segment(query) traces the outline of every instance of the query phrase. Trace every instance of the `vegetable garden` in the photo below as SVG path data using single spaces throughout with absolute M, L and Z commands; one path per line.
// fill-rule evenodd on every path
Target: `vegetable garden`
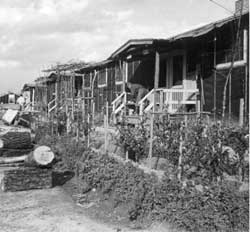
M 121 161 L 107 154 L 101 154 L 88 148 L 84 144 L 77 142 L 66 143 L 67 138 L 56 139 L 53 143 L 56 151 L 58 163 L 57 167 L 63 167 L 76 172 L 80 185 L 85 187 L 79 189 L 81 194 L 87 194 L 91 189 L 95 189 L 102 194 L 104 199 L 113 200 L 114 208 L 127 204 L 127 217 L 132 221 L 166 221 L 175 227 L 189 231 L 249 231 L 249 190 L 240 187 L 248 183 L 249 168 L 248 157 L 248 128 L 241 128 L 231 125 L 225 125 L 219 122 L 212 123 L 199 119 L 191 121 L 172 121 L 163 118 L 156 120 L 154 124 L 153 155 L 155 162 L 153 167 L 157 168 L 159 160 L 163 158 L 168 164 L 164 171 L 164 175 L 161 179 L 153 173 L 146 173 L 132 161 Z M 145 119 L 135 127 L 125 125 L 119 126 L 119 137 L 116 142 L 119 146 L 132 153 L 135 161 L 140 163 L 147 158 L 149 147 L 149 132 L 147 123 Z M 69 153 L 74 155 L 69 157 Z

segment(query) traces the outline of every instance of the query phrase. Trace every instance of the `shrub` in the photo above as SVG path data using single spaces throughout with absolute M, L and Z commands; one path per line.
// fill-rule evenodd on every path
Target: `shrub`
M 248 231 L 249 226 L 248 222 L 249 212 L 248 210 L 249 200 L 248 192 L 238 192 L 238 186 L 224 182 L 220 183 L 213 183 L 202 190 L 204 191 L 199 191 L 190 183 L 184 188 L 181 182 L 175 179 L 170 179 L 165 175 L 162 180 L 158 180 L 154 174 L 147 174 L 130 163 L 122 163 L 107 155 L 101 155 L 90 152 L 86 152 L 79 164 L 79 170 L 80 178 L 89 185 L 89 188 L 97 188 L 97 189 L 115 200 L 117 206 L 123 202 L 130 206 L 128 210 L 128 218 L 131 220 L 137 220 L 150 217 L 155 220 L 166 221 L 170 222 L 175 226 L 188 231 Z

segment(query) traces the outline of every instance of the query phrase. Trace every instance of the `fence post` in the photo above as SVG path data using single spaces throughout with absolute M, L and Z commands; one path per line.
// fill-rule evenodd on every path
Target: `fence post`
M 244 99 L 242 98 L 240 99 L 239 114 L 239 125 L 242 126 L 243 126 L 244 114 Z
M 150 141 L 149 154 L 148 159 L 150 160 L 152 158 L 153 148 L 153 132 L 154 118 L 154 114 L 151 114 L 150 121 L 150 139 L 149 143 Z

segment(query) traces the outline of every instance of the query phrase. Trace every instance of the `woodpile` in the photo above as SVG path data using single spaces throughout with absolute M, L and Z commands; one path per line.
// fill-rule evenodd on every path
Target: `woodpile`
M 2 191 L 17 191 L 34 189 L 38 189 L 51 188 L 52 186 L 52 170 L 50 169 L 45 168 L 45 169 L 41 168 L 27 167 L 22 167 L 18 168 L 13 168 L 8 170 L 4 170 L 2 173 L 3 177 L 2 181 L 1 186 Z
M 10 131 L 0 136 L 0 156 L 7 157 L 13 156 L 17 156 L 29 153 L 32 150 L 33 146 L 32 142 L 31 135 L 29 132 L 23 131 L 25 132 L 14 131 Z
M 1 189 L 4 191 L 16 191 L 33 189 L 48 188 L 52 187 L 52 171 L 51 167 L 54 159 L 54 154 L 48 146 L 34 146 L 32 143 L 31 134 L 26 131 L 9 131 L 0 135 L 0 179 Z

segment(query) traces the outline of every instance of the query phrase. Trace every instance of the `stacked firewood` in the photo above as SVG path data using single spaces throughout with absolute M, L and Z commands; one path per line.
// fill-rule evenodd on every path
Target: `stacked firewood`
M 52 183 L 52 174 L 51 165 L 54 158 L 54 154 L 49 147 L 45 146 L 34 146 L 32 142 L 31 135 L 29 132 L 11 131 L 0 135 L 0 175 L 1 189 L 4 191 L 14 191 L 34 189 L 45 188 L 51 187 Z

